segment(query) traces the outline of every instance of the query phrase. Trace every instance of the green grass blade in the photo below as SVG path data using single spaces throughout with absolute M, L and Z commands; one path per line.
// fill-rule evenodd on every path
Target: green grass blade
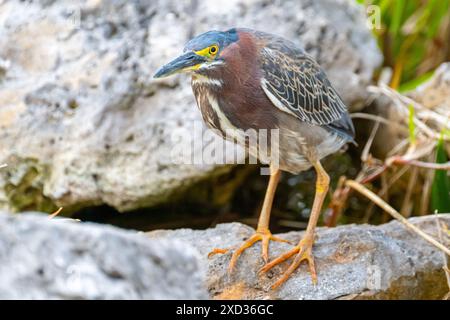
M 450 179 L 445 170 L 436 170 L 432 187 L 431 200 L 432 212 L 445 213 L 450 213 Z M 437 146 L 436 159 L 436 163 L 444 163 L 448 161 L 447 153 L 446 152 L 443 137 L 442 135 Z
M 427 82 L 434 75 L 434 71 L 432 71 L 424 74 L 416 78 L 401 85 L 398 90 L 401 93 L 403 93 L 411 91 L 415 89 L 422 84 Z
M 402 25 L 403 14 L 405 5 L 405 0 L 395 0 L 394 3 L 392 18 L 391 24 L 390 27 L 390 31 L 394 37 L 397 36 Z

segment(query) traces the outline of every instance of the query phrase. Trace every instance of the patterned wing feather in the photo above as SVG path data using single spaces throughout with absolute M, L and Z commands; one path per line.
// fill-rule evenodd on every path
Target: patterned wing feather
M 285 48 L 281 47 L 276 48 L 264 47 L 261 52 L 261 61 L 263 72 L 263 76 L 261 84 L 265 92 L 274 105 L 283 111 L 291 114 L 299 118 L 300 120 L 318 125 L 326 125 L 340 119 L 347 111 L 346 107 L 337 93 L 331 84 L 322 68 L 310 57 L 300 50 L 296 51 L 291 48 L 288 50 L 278 50 Z

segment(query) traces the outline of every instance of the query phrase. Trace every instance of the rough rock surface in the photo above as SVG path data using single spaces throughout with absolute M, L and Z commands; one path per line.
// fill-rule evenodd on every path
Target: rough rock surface
M 194 246 L 200 251 L 204 263 L 209 266 L 207 283 L 211 297 L 219 299 L 440 299 L 449 291 L 443 269 L 444 264 L 442 253 L 397 222 L 392 222 L 381 226 L 357 225 L 349 225 L 328 229 L 319 227 L 315 245 L 313 250 L 318 274 L 318 285 L 313 285 L 304 263 L 279 290 L 274 291 L 269 288 L 285 268 L 288 262 L 276 267 L 266 275 L 258 276 L 257 272 L 264 265 L 260 253 L 260 244 L 252 247 L 243 253 L 231 278 L 226 272 L 231 253 L 217 255 L 207 260 L 207 255 L 212 248 L 234 247 L 250 236 L 254 229 L 237 223 L 219 225 L 215 228 L 204 231 L 194 231 L 187 228 L 173 231 L 156 231 L 149 233 L 150 238 L 177 239 Z M 437 237 L 436 221 L 429 217 L 413 218 L 409 220 L 430 234 Z M 271 243 L 270 255 L 272 259 L 290 248 L 289 244 Z M 302 232 L 291 232 L 280 236 L 296 244 L 300 238 Z M 450 224 L 450 214 L 440 216 L 441 221 Z
M 442 64 L 434 73 L 432 78 L 430 80 L 419 86 L 414 91 L 408 94 L 415 100 L 427 108 L 434 109 L 441 114 L 450 116 L 450 62 Z
M 176 240 L 158 240 L 150 241 L 142 235 L 107 226 L 103 226 L 57 219 L 50 220 L 45 216 L 32 214 L 13 216 L 0 211 L 0 299 L 204 299 L 208 297 L 204 283 L 205 270 L 199 263 L 198 252 L 189 245 Z
M 0 1 L 0 163 L 7 163 L 9 167 L 0 171 L 0 206 L 17 211 L 35 208 L 49 211 L 54 205 L 75 208 L 106 203 L 122 211 L 164 202 L 191 184 L 211 175 L 225 173 L 229 166 L 174 164 L 172 151 L 180 147 L 177 137 L 197 132 L 190 142 L 201 136 L 201 121 L 186 76 L 159 81 L 151 80 L 155 69 L 180 52 L 184 43 L 193 35 L 213 28 L 224 29 L 238 24 L 281 34 L 302 45 L 323 64 L 333 82 L 348 104 L 355 106 L 366 98 L 366 89 L 374 70 L 381 63 L 381 56 L 366 24 L 363 8 L 352 1 L 328 0 L 278 1 L 271 6 L 264 0 L 182 1 L 178 0 L 162 1 L 117 0 L 113 1 L 26 1 Z M 206 146 L 192 145 L 192 154 L 201 154 Z M 192 129 L 200 123 L 200 131 Z

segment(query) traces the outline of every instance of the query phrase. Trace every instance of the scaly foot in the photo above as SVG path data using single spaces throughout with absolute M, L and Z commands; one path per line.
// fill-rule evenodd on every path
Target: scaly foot
M 288 259 L 294 255 L 297 254 L 297 255 L 292 263 L 279 280 L 272 285 L 272 289 L 276 289 L 286 281 L 293 272 L 297 269 L 301 262 L 305 260 L 308 262 L 309 268 L 313 283 L 316 284 L 317 282 L 317 274 L 315 269 L 314 258 L 312 254 L 313 237 L 309 237 L 301 240 L 298 245 L 291 250 L 283 254 L 269 263 L 264 266 L 259 272 L 266 272 L 272 268 L 276 265 L 281 263 Z
M 258 231 L 242 244 L 239 248 L 235 250 L 231 258 L 230 263 L 228 269 L 229 274 L 233 271 L 239 257 L 243 252 L 257 242 L 260 241 L 262 242 L 262 256 L 266 264 L 268 262 L 269 254 L 269 244 L 270 240 L 278 242 L 290 243 L 289 241 L 273 236 L 269 230 L 265 230 L 261 231 Z M 226 253 L 231 249 L 219 249 L 215 248 L 208 254 L 208 258 L 216 254 L 222 254 Z

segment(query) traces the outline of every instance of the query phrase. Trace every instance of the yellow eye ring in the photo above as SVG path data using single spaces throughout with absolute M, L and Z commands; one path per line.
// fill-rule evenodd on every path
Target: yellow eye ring
M 209 53 L 210 55 L 214 55 L 217 54 L 218 50 L 218 46 L 216 45 L 214 45 L 209 48 Z

